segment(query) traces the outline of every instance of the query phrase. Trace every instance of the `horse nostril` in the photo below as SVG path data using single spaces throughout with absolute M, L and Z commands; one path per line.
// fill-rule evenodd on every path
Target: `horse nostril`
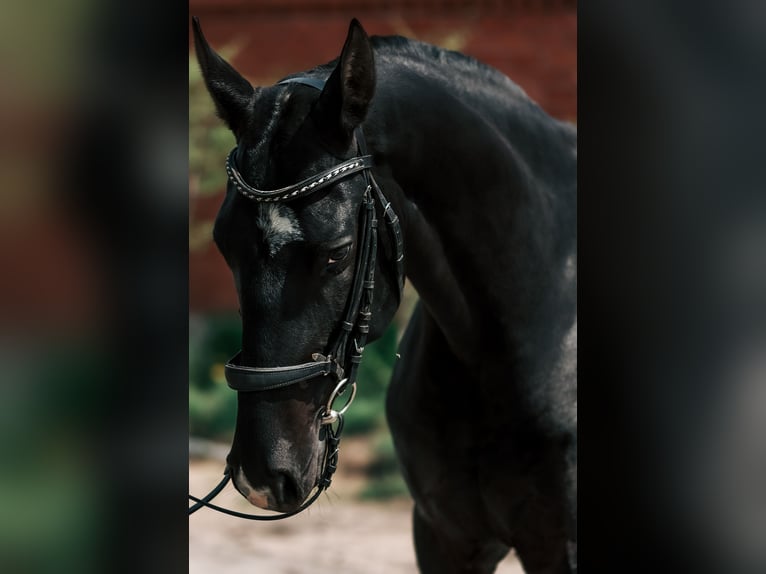
M 276 500 L 280 505 L 291 506 L 299 504 L 302 500 L 298 485 L 294 478 L 290 474 L 283 472 L 276 477 L 274 484 L 274 493 Z

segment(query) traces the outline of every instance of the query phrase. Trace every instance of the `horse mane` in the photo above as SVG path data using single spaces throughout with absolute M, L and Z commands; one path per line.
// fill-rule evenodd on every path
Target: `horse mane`
M 471 87 L 474 92 L 480 86 L 491 86 L 502 89 L 506 96 L 510 93 L 533 104 L 522 88 L 498 70 L 472 57 L 456 51 L 449 50 L 420 41 L 397 35 L 389 36 L 370 36 L 378 65 L 391 64 L 397 66 L 405 65 L 409 69 L 430 77 L 439 79 L 454 86 L 455 79 L 459 78 L 464 86 Z M 287 78 L 302 76 L 315 77 L 325 77 L 330 74 L 338 62 L 337 58 L 327 63 L 319 65 L 307 71 L 290 74 Z
M 505 109 L 513 116 L 523 115 L 526 119 L 521 128 L 534 126 L 534 130 L 555 132 L 554 140 L 562 137 L 569 147 L 576 147 L 576 129 L 571 123 L 551 117 L 517 84 L 502 72 L 470 56 L 399 35 L 370 36 L 378 69 L 405 69 L 443 85 L 449 91 L 460 94 L 496 118 L 498 110 Z M 303 76 L 327 78 L 337 64 L 337 59 L 304 72 L 292 74 L 287 78 Z M 515 132 L 519 127 L 511 118 L 512 129 L 508 130 Z
M 423 63 L 429 63 L 429 75 L 442 77 L 445 81 L 454 82 L 456 77 L 472 82 L 480 82 L 485 85 L 496 85 L 526 98 L 528 97 L 522 88 L 496 69 L 472 57 L 459 52 L 439 47 L 420 41 L 400 36 L 373 36 L 371 39 L 377 56 L 385 59 L 389 57 L 406 58 L 411 66 L 419 70 Z

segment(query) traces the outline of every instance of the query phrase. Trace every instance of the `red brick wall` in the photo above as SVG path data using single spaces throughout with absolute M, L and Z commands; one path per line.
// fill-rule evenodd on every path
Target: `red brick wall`
M 282 76 L 329 61 L 338 56 L 351 18 L 357 16 L 369 34 L 402 34 L 440 45 L 456 33 L 462 34 L 461 51 L 497 68 L 517 83 L 553 117 L 575 121 L 577 108 L 576 27 L 576 2 L 563 0 L 487 0 L 481 1 L 445 0 L 262 0 L 255 2 L 240 0 L 190 0 L 190 15 L 199 17 L 208 41 L 218 50 L 236 41 L 240 51 L 231 63 L 256 83 L 270 83 Z M 190 254 L 190 306 L 197 310 L 236 310 L 237 302 L 231 275 L 212 244 Z M 220 196 L 203 200 L 194 207 L 198 218 L 213 220 L 221 200 Z
M 389 2 L 370 0 L 275 0 L 250 3 L 240 0 L 190 0 L 190 14 L 200 17 L 207 38 L 217 49 L 234 41 L 241 47 L 233 62 L 236 67 L 252 79 L 266 81 L 325 62 L 337 57 L 344 40 L 350 18 L 357 16 L 369 34 L 415 34 L 420 40 L 440 42 L 451 32 L 465 32 L 465 44 L 460 50 L 497 68 L 522 86 L 528 94 L 553 116 L 574 121 L 576 114 L 576 48 L 577 32 L 575 3 L 560 0 L 503 2 L 498 0 L 479 2 L 416 0 Z M 399 11 L 375 8 L 384 5 L 412 5 Z M 426 7 L 440 5 L 454 6 L 448 10 L 430 11 Z M 474 8 L 455 8 L 469 4 Z

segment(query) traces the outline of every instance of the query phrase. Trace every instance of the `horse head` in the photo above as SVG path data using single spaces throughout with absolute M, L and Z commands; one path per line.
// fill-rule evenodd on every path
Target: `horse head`
M 353 20 L 339 59 L 306 74 L 317 80 L 317 86 L 296 81 L 256 89 L 209 46 L 195 20 L 195 48 L 204 79 L 219 115 L 235 135 L 237 146 L 228 160 L 229 184 L 214 226 L 214 241 L 232 271 L 239 300 L 243 327 L 241 353 L 227 375 L 231 386 L 239 391 L 235 434 L 227 465 L 237 490 L 255 506 L 285 512 L 297 510 L 322 476 L 327 438 L 328 398 L 349 371 L 348 358 L 341 349 L 358 347 L 356 317 L 348 318 L 362 265 L 378 250 L 364 241 L 370 204 L 369 175 L 357 167 L 333 174 L 359 156 L 359 129 L 366 116 L 375 91 L 375 66 L 371 42 L 359 23 Z M 366 276 L 371 301 L 366 309 L 370 341 L 381 335 L 398 307 L 397 279 L 387 270 L 381 273 L 386 255 L 381 255 L 373 265 L 374 287 Z M 307 191 L 293 185 L 308 178 L 316 184 Z M 257 191 L 288 189 L 289 193 Z M 240 386 L 231 383 L 239 377 L 244 381 Z M 383 206 L 375 204 L 374 209 L 383 213 Z M 314 177 L 328 172 L 327 179 Z

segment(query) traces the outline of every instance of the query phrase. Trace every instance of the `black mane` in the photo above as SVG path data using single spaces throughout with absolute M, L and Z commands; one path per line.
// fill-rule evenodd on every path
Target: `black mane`
M 465 54 L 397 35 L 369 37 L 374 49 L 379 76 L 385 77 L 386 72 L 391 73 L 413 72 L 438 84 L 470 104 L 478 110 L 502 132 L 513 139 L 521 153 L 536 176 L 542 180 L 549 179 L 548 167 L 544 158 L 536 156 L 536 150 L 544 149 L 550 154 L 550 146 L 558 147 L 555 153 L 571 158 L 567 165 L 570 169 L 576 169 L 576 153 L 577 139 L 576 128 L 568 122 L 558 120 L 549 115 L 527 95 L 525 91 L 502 72 Z M 292 74 L 287 78 L 305 76 L 326 79 L 338 63 L 337 59 L 303 72 Z
M 376 63 L 379 67 L 404 67 L 429 77 L 443 82 L 453 90 L 458 87 L 473 94 L 490 94 L 499 89 L 504 97 L 512 96 L 521 104 L 525 103 L 542 112 L 521 87 L 500 71 L 470 56 L 423 42 L 397 35 L 388 36 L 371 36 L 370 40 L 375 51 Z M 339 62 L 337 58 L 327 63 L 317 66 L 307 71 L 291 74 L 287 78 L 302 76 L 326 78 Z

